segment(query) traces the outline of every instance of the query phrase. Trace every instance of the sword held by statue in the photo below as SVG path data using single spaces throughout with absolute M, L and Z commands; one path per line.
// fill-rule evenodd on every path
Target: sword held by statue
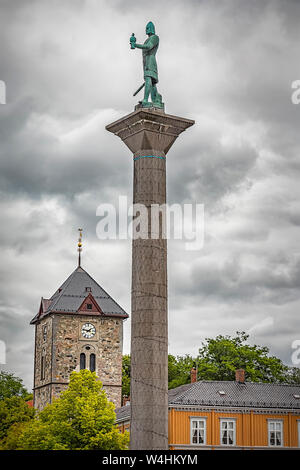
M 134 96 L 136 96 L 139 92 L 140 91 L 142 90 L 145 85 L 145 81 L 136 91 L 133 95 Z

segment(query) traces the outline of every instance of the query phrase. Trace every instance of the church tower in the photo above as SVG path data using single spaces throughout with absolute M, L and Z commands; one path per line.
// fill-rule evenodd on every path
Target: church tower
M 60 394 L 68 386 L 70 374 L 73 370 L 88 369 L 94 371 L 101 381 L 108 397 L 117 407 L 121 407 L 122 365 L 123 322 L 129 316 L 110 296 L 81 266 L 80 254 L 81 250 L 81 237 L 80 235 L 78 267 L 57 290 L 50 299 L 41 299 L 40 307 L 38 312 L 31 322 L 35 327 L 34 391 L 34 407 L 40 410 Z

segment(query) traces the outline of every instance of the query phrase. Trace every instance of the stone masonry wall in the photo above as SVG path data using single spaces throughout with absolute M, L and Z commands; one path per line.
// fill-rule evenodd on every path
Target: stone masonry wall
M 96 357 L 96 374 L 102 382 L 109 399 L 115 403 L 116 407 L 121 406 L 122 362 L 123 320 L 118 318 L 106 318 L 95 315 L 65 314 L 57 314 L 49 317 L 37 325 L 35 372 L 35 387 L 46 386 L 35 391 L 35 407 L 40 409 L 44 407 L 46 401 L 59 395 L 61 391 L 67 388 L 71 371 L 80 371 L 80 354 L 84 353 L 86 357 L 86 368 L 89 368 L 89 357 L 92 352 Z M 53 332 L 45 342 L 46 354 L 47 373 L 44 381 L 39 380 L 40 372 L 40 359 L 43 346 L 42 327 L 47 320 L 51 324 Z M 85 323 L 92 323 L 96 329 L 96 334 L 93 338 L 87 339 L 82 336 L 81 329 Z
M 50 401 L 51 389 L 49 385 L 51 382 L 52 356 L 52 328 L 53 320 L 51 316 L 50 316 L 35 325 L 35 347 L 34 370 L 34 406 L 39 409 L 41 409 Z M 44 356 L 44 378 L 42 378 L 41 372 L 42 356 Z M 45 328 L 45 334 L 43 333 Z

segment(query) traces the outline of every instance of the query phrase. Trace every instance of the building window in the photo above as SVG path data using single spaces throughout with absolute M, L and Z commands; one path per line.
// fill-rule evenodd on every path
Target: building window
M 47 335 L 47 326 L 46 324 L 43 328 L 43 340 L 46 341 Z
M 88 310 L 92 310 L 92 304 L 87 304 L 87 308 Z
M 80 370 L 85 369 L 86 369 L 86 355 L 83 353 L 81 353 L 80 356 Z
M 201 445 L 205 445 L 206 443 L 206 419 L 200 418 L 194 418 L 192 419 L 191 420 L 191 442 L 192 444 Z
M 43 349 L 41 359 L 41 380 L 44 380 L 45 378 L 45 352 Z
M 44 356 L 42 356 L 41 359 L 41 380 L 45 379 L 44 378 Z
M 220 422 L 220 431 L 221 429 L 220 441 L 221 445 L 225 445 L 229 446 L 231 445 L 235 445 L 236 437 L 236 424 L 235 420 L 231 419 L 221 419 Z
M 90 370 L 91 372 L 95 372 L 96 366 L 95 367 L 96 357 L 94 353 L 93 353 L 91 354 L 90 355 Z
M 283 444 L 283 425 L 282 421 L 281 421 L 272 420 L 268 421 L 268 438 L 269 446 L 282 446 Z

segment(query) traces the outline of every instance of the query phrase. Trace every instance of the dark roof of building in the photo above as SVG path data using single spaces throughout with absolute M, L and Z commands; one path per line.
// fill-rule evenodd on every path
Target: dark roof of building
M 89 296 L 95 301 L 102 315 L 127 318 L 128 315 L 119 305 L 82 267 L 77 267 L 75 270 L 57 290 L 50 299 L 42 299 L 40 309 L 38 313 L 30 323 L 34 323 L 50 313 L 76 313 L 81 307 L 85 299 Z
M 169 390 L 168 391 L 168 399 L 169 403 L 171 403 L 179 396 L 180 396 L 190 388 L 194 384 L 188 383 Z
M 190 387 L 169 401 L 170 404 L 187 405 L 193 404 L 198 405 L 229 406 L 248 407 L 271 408 L 300 408 L 300 386 L 284 384 L 249 382 L 241 383 L 234 381 L 202 381 L 191 384 Z
M 233 381 L 201 381 L 190 384 L 188 384 L 169 390 L 168 395 L 169 406 L 196 406 L 233 407 L 262 408 L 291 409 L 300 409 L 300 385 L 249 382 L 241 383 Z M 130 419 L 130 406 L 129 404 L 116 410 L 117 418 L 118 421 L 125 421 Z
M 116 409 L 116 417 L 117 421 L 126 421 L 130 420 L 131 413 L 131 409 L 130 402 L 129 402 L 124 406 L 123 406 L 120 408 Z

